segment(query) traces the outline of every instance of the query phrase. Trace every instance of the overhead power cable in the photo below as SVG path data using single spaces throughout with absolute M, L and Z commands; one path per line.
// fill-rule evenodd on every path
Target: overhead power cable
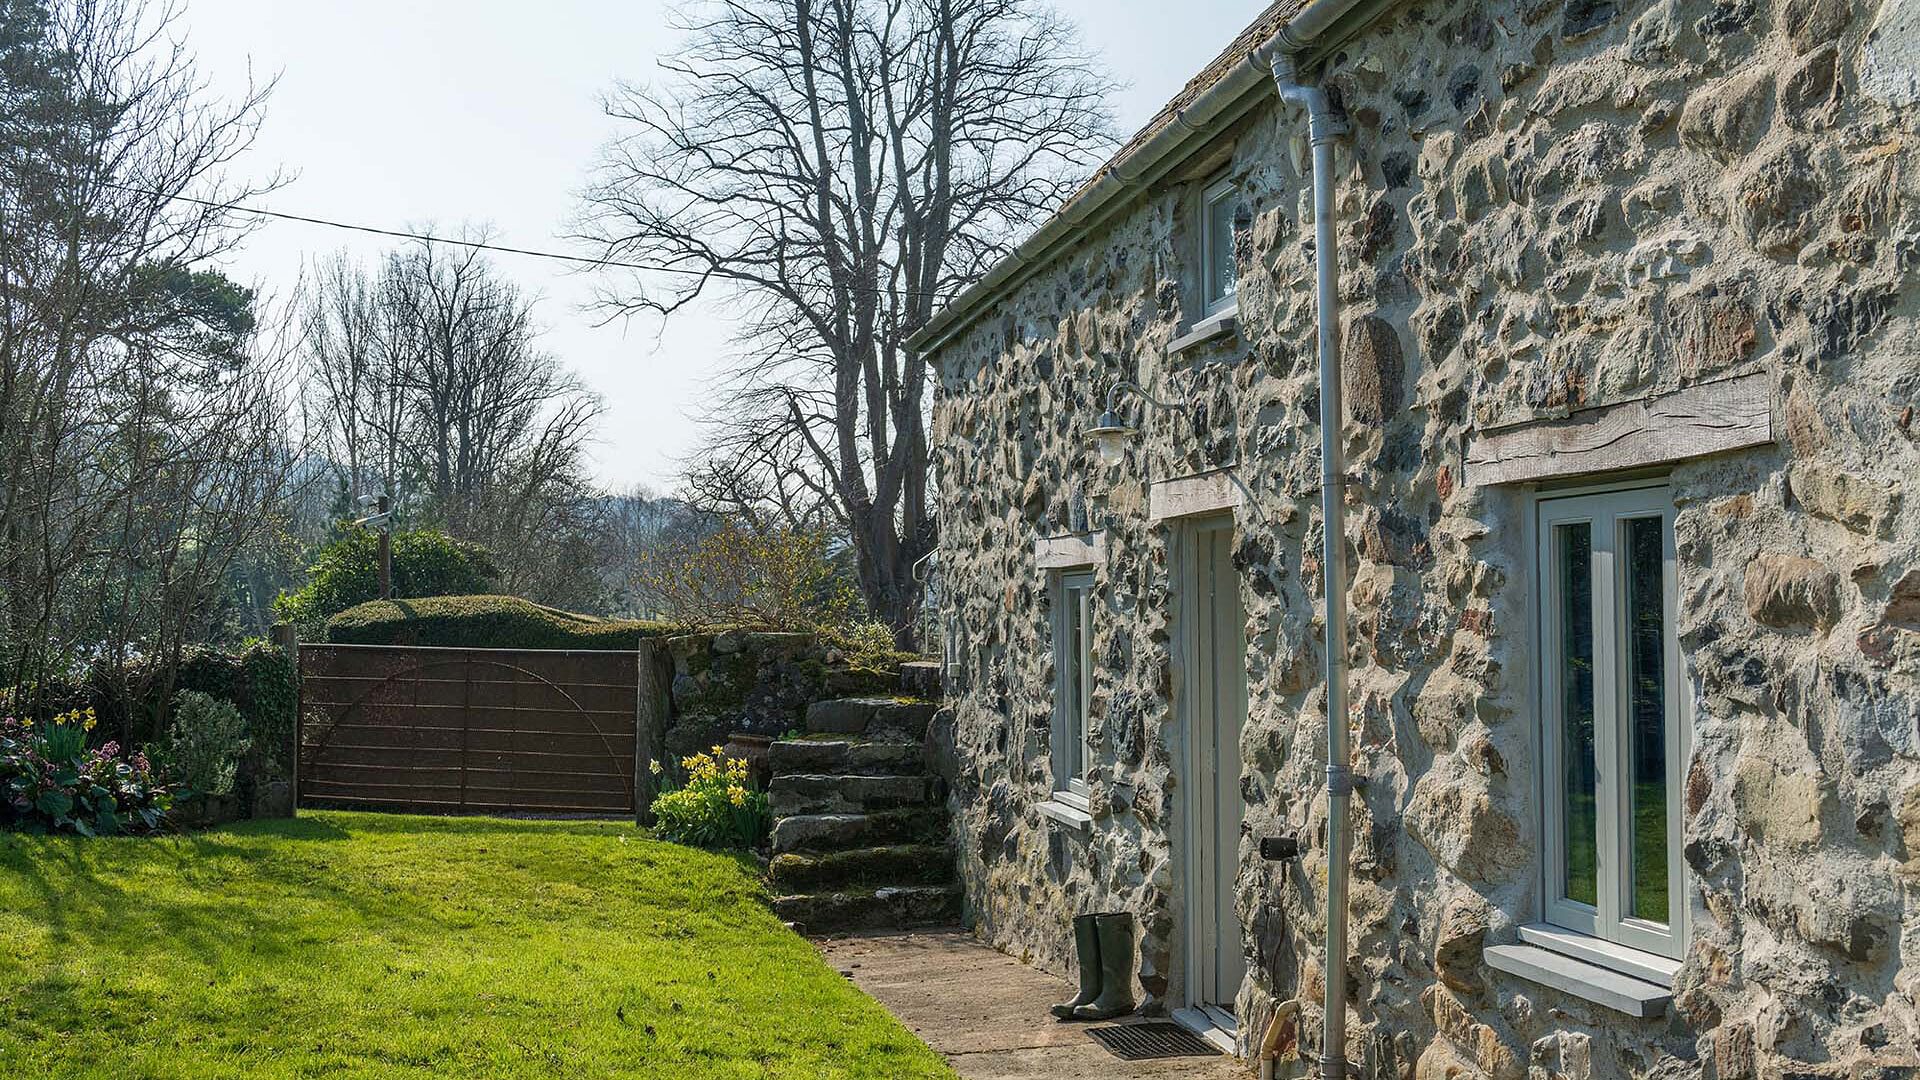
M 457 239 L 264 209 L 233 202 L 224 203 L 178 194 L 170 195 L 138 187 L 108 182 L 107 186 L 150 197 L 168 199 L 213 209 L 400 239 L 455 246 L 476 250 L 545 259 L 590 266 L 693 276 L 708 276 L 710 272 L 698 269 L 604 259 L 495 244 L 480 241 Z M 943 294 L 929 294 L 898 290 L 899 296 L 930 295 L 936 300 L 946 299 Z
M 707 272 L 695 269 L 625 262 L 494 244 L 478 241 L 443 237 L 258 208 L 235 202 L 224 203 L 178 194 L 170 195 L 129 185 L 109 184 L 118 189 L 150 197 L 168 199 L 214 209 L 388 237 L 595 266 L 699 276 Z

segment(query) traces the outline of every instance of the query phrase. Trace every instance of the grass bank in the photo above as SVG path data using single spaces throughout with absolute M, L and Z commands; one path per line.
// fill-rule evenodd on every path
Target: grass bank
M 952 1078 L 939 1058 L 833 971 L 764 907 L 752 863 L 648 840 L 627 824 L 410 817 L 327 812 L 161 840 L 42 839 L 0 834 L 0 1075 L 76 1078 L 386 1078 L 799 1077 Z

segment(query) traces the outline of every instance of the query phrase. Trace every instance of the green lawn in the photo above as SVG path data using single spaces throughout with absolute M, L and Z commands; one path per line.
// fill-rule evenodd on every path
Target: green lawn
M 59 840 L 0 835 L 0 1076 L 77 1078 L 382 1078 L 802 1077 L 952 1078 L 940 1059 L 836 973 L 767 911 L 751 862 L 655 842 L 620 824 L 313 813 L 293 822 L 256 823 L 164 840 Z

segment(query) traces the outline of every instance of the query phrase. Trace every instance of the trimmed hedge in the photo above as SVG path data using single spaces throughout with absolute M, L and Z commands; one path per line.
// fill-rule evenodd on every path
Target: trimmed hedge
M 607 620 L 546 607 L 517 597 L 481 595 L 432 597 L 363 603 L 340 613 L 326 622 L 324 639 L 329 643 L 490 648 L 620 651 L 635 650 L 641 639 L 670 633 L 668 625 L 635 620 Z

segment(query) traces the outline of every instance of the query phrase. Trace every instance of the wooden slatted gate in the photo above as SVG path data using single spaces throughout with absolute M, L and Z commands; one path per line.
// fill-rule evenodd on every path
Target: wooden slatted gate
M 631 815 L 635 810 L 636 740 L 640 688 L 635 653 L 302 644 L 300 652 L 301 685 L 299 795 L 303 803 L 469 812 L 539 812 Z

